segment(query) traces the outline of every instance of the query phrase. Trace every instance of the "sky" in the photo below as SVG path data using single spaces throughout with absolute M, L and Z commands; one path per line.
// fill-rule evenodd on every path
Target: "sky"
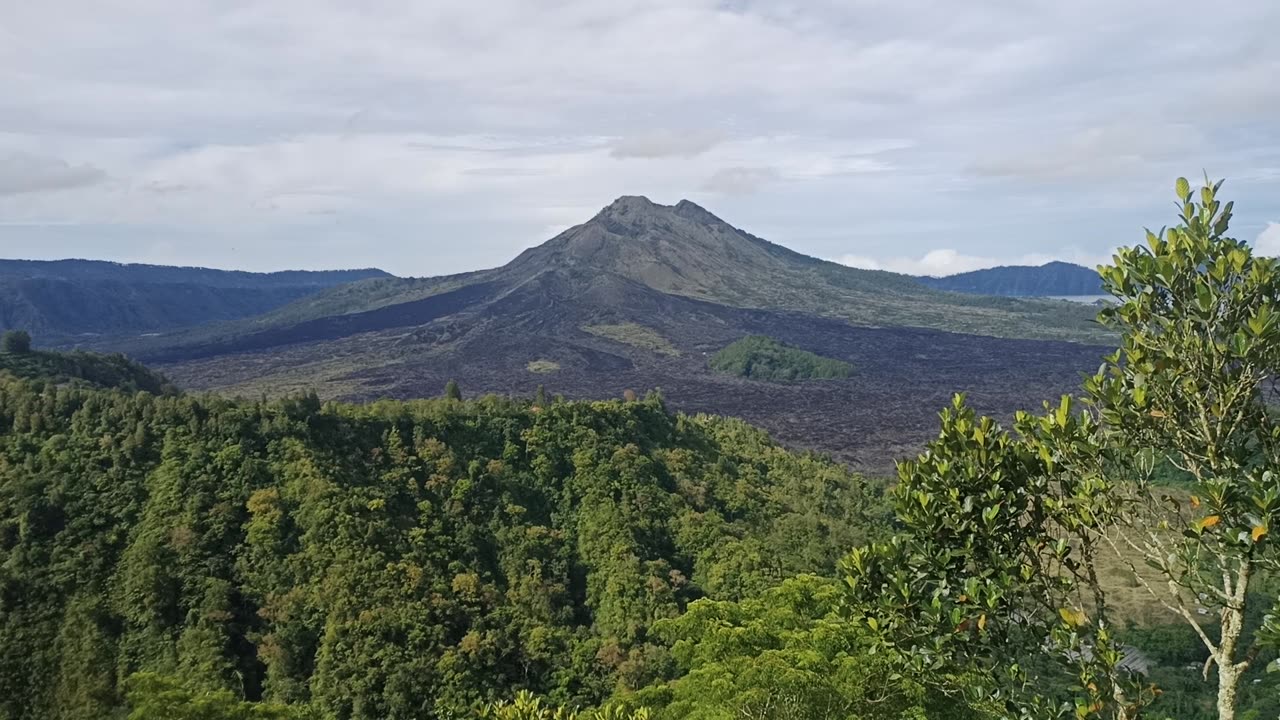
M 1280 1 L 1246 0 L 1210 4 L 1180 0 L 537 0 L 361 0 L 47 0 L 0 7 L 0 257 L 99 259 L 259 270 L 379 267 L 399 275 L 436 275 L 494 266 L 590 217 L 619 195 L 645 195 L 665 205 L 689 198 L 739 227 L 802 252 L 852 265 L 928 274 L 1056 259 L 1092 264 L 1175 219 L 1172 187 L 1176 176 L 1227 178 L 1224 195 L 1237 201 L 1234 235 L 1280 255 Z

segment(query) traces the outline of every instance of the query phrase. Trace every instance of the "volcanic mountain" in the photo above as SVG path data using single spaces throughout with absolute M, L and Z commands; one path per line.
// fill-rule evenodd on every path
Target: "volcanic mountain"
M 353 399 L 433 396 L 452 378 L 468 392 L 532 393 L 537 386 L 573 397 L 615 397 L 626 389 L 661 388 L 674 407 L 742 416 L 771 430 L 786 443 L 830 451 L 858 465 L 880 468 L 927 437 L 936 411 L 957 390 L 971 390 L 978 407 L 1005 414 L 1077 385 L 1079 372 L 1095 366 L 1101 349 L 1080 343 L 1105 339 L 1088 309 L 1069 303 L 969 296 L 931 290 L 907 276 L 851 268 L 802 255 L 737 229 L 690 201 L 664 207 L 641 197 L 621 197 L 589 220 L 491 270 L 430 279 L 378 278 L 336 287 L 256 318 L 117 345 L 160 368 L 182 385 L 252 395 L 316 388 L 325 396 Z M 851 378 L 779 384 L 715 374 L 707 358 L 745 335 L 764 335 L 793 347 L 852 364 Z

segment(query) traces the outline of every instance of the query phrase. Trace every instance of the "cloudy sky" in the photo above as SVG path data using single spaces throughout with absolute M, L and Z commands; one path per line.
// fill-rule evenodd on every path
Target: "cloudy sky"
M 1209 4 L 1176 0 L 538 0 L 332 0 L 49 0 L 5 3 L 0 10 L 0 257 L 83 257 L 263 270 L 376 266 L 404 275 L 433 275 L 495 265 L 591 215 L 620 194 L 642 194 L 665 204 L 689 197 L 739 227 L 810 254 L 863 266 L 942 274 L 993 264 L 1063 259 L 1092 263 L 1172 219 L 1172 183 L 1178 174 L 1225 176 L 1238 207 L 1235 234 L 1280 254 L 1280 1 L 1248 0 Z

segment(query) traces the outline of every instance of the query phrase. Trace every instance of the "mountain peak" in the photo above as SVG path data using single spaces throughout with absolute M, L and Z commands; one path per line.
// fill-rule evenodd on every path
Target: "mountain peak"
M 745 280 L 795 264 L 807 265 L 813 261 L 741 232 L 691 201 L 682 200 L 674 206 L 656 203 L 643 196 L 625 194 L 600 210 L 593 218 L 564 232 L 540 246 L 527 250 L 505 269 L 526 278 L 540 272 L 591 269 L 589 274 L 612 273 L 658 290 L 700 297 L 714 297 L 743 291 L 727 287 L 757 285 L 759 280 Z
M 597 218 L 627 222 L 659 215 L 672 215 L 701 224 L 724 224 L 721 219 L 699 205 L 687 199 L 683 199 L 673 206 L 659 204 L 642 195 L 625 195 L 617 198 L 598 213 Z
M 619 197 L 600 211 L 600 215 L 623 217 L 630 215 L 648 213 L 660 208 L 664 207 L 653 202 L 643 195 L 625 195 Z
M 681 199 L 674 208 L 675 213 L 680 216 L 695 221 L 706 223 L 724 223 L 721 219 L 709 211 L 697 204 L 687 199 Z

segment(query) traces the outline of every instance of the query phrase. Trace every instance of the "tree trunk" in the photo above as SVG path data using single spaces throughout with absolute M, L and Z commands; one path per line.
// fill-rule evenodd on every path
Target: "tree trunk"
M 1217 703 L 1219 720 L 1234 720 L 1236 715 L 1237 695 L 1242 674 L 1242 669 L 1228 662 L 1225 664 L 1219 663 L 1218 670 L 1218 696 Z
M 1218 666 L 1218 720 L 1235 720 L 1239 685 L 1243 675 L 1250 665 L 1248 659 L 1236 662 L 1237 650 L 1244 626 L 1244 611 L 1251 574 L 1251 557 L 1242 558 L 1235 577 L 1224 571 L 1224 595 L 1231 600 L 1221 609 L 1220 640 L 1215 660 Z

